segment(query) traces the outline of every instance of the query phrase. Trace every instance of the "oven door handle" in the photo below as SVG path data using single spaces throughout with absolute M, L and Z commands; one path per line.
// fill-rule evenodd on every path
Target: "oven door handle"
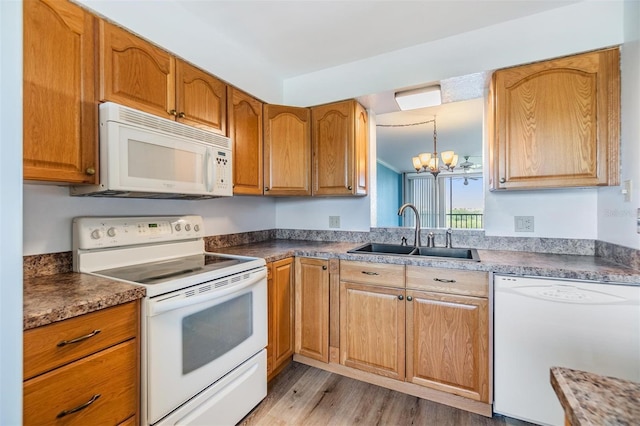
M 218 289 L 194 296 L 184 296 L 182 292 L 180 297 L 170 298 L 159 300 L 150 300 L 148 306 L 148 316 L 155 316 L 169 311 L 219 298 L 238 292 L 254 285 L 262 280 L 266 279 L 266 270 L 252 273 L 250 278 L 226 288 Z

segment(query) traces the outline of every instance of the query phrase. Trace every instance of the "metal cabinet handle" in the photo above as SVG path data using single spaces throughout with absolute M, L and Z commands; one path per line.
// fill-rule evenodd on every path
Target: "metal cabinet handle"
M 269 187 L 265 187 L 264 190 L 265 192 L 269 191 Z
M 170 115 L 177 116 L 178 114 L 176 110 L 174 109 L 173 109 L 168 112 Z
M 57 345 L 58 347 L 62 347 L 66 345 L 80 342 L 90 338 L 100 333 L 102 331 L 99 329 L 95 329 L 97 330 L 94 330 L 90 333 L 86 335 L 75 338 L 70 340 L 66 340 L 60 341 Z
M 92 404 L 99 398 L 101 397 L 101 394 L 94 394 L 89 401 L 88 401 L 77 407 L 68 410 L 64 410 L 57 414 L 56 418 L 61 418 L 65 416 L 82 410 L 88 407 Z
M 327 266 L 325 265 L 323 265 L 322 268 L 322 270 L 327 270 Z
M 379 275 L 378 273 L 369 271 L 362 271 L 362 273 L 368 275 L 375 276 Z
M 96 171 L 95 168 L 91 167 L 88 167 L 85 171 L 86 174 L 91 176 L 95 175 Z
M 413 300 L 412 296 L 407 296 L 407 301 L 411 302 Z
M 457 281 L 455 280 L 445 279 L 437 278 L 433 278 L 434 281 L 445 283 L 454 283 Z
M 348 187 L 348 191 L 349 189 L 351 191 L 353 188 L 350 184 Z
M 505 183 L 506 181 L 507 180 L 503 177 L 499 179 L 500 184 L 501 183 Z
M 403 295 L 398 295 L 398 299 L 401 300 L 405 299 L 404 298 Z
M 187 115 L 183 112 L 180 112 L 178 115 L 179 118 L 185 118 L 186 116 Z

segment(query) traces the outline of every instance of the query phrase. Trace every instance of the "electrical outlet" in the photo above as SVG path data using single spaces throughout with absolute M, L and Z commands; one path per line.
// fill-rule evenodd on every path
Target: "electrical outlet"
M 340 216 L 329 216 L 329 228 L 340 228 Z
M 514 216 L 514 228 L 515 232 L 534 232 L 534 216 Z

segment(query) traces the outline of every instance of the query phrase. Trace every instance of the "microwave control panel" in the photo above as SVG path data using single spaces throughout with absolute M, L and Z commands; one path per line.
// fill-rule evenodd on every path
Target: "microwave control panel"
M 232 178 L 233 180 L 232 169 L 231 152 L 223 150 L 215 150 L 213 158 L 214 160 L 214 184 L 213 193 L 216 195 L 232 195 Z

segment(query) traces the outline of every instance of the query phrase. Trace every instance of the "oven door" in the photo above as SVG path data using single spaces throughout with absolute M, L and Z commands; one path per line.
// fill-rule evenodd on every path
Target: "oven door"
M 267 343 L 267 301 L 266 268 L 251 271 L 209 282 L 147 300 L 146 313 L 146 333 L 142 333 L 145 346 L 143 353 L 146 363 L 146 388 L 147 424 L 155 423 L 263 349 Z M 264 375 L 266 382 L 266 369 Z

